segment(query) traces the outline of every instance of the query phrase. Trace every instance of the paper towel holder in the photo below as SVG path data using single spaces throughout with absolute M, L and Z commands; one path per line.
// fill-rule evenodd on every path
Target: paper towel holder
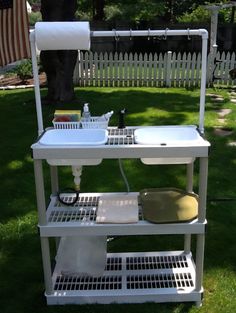
M 191 36 L 200 36 L 202 39 L 202 49 L 201 58 L 202 62 L 201 71 L 200 103 L 199 108 L 199 130 L 203 135 L 204 131 L 204 120 L 205 104 L 206 82 L 206 75 L 207 53 L 207 46 L 208 34 L 207 30 L 203 29 L 190 29 L 180 30 L 176 29 L 170 30 L 167 28 L 163 30 L 125 30 L 115 30 L 111 31 L 107 30 L 103 31 L 93 31 L 88 33 L 89 37 L 114 37 L 119 40 L 120 37 L 135 37 L 139 36 L 143 37 L 147 37 L 164 36 L 165 40 L 169 36 L 187 36 L 188 39 Z M 36 50 L 35 30 L 30 31 L 30 42 L 31 48 L 32 62 L 34 81 L 34 85 L 37 116 L 38 128 L 38 135 L 42 134 L 44 130 L 43 123 L 41 102 L 39 82 L 37 61 Z M 51 24 L 52 28 L 55 22 L 46 22 Z M 59 22 L 62 23 L 78 23 L 76 22 Z M 69 46 L 68 48 L 70 51 L 71 49 Z

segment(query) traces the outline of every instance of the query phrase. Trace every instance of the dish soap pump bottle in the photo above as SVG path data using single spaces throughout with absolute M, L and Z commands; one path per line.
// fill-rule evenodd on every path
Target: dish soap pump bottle
M 89 109 L 89 104 L 87 103 L 85 103 L 83 108 L 83 112 L 82 116 L 85 122 L 89 122 L 91 119 L 91 115 Z

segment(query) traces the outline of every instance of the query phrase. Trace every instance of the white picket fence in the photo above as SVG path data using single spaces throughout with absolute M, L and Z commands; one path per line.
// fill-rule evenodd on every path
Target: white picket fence
M 104 53 L 80 52 L 74 74 L 74 81 L 75 85 L 84 86 L 117 87 L 133 87 L 137 86 L 148 87 L 197 87 L 200 85 L 201 69 L 201 53 L 177 53 L 169 51 L 166 53 L 155 54 L 119 53 Z M 211 85 L 214 73 L 214 85 L 218 84 L 231 85 L 236 83 L 229 77 L 229 71 L 236 67 L 235 53 L 227 53 L 217 53 L 215 60 L 221 61 L 215 64 L 212 56 L 208 55 L 207 85 Z

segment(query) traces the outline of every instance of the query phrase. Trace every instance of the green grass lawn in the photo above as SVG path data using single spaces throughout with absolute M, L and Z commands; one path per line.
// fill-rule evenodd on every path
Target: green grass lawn
M 205 135 L 212 145 L 210 153 L 208 188 L 207 226 L 204 275 L 204 300 L 202 308 L 197 308 L 191 303 L 160 304 L 100 305 L 66 306 L 46 306 L 43 294 L 44 288 L 39 237 L 37 227 L 37 215 L 33 168 L 30 146 L 37 137 L 37 124 L 33 90 L 0 91 L 1 122 L 0 127 L 1 152 L 0 157 L 1 199 L 0 210 L 0 311 L 4 313 L 49 312 L 72 312 L 89 313 L 108 312 L 117 313 L 123 310 L 127 312 L 190 313 L 198 312 L 207 313 L 236 313 L 236 185 L 235 181 L 236 165 L 236 147 L 227 146 L 228 141 L 236 141 L 236 106 L 230 103 L 227 89 L 216 90 L 207 90 L 224 96 L 223 103 L 214 103 L 209 96 L 206 100 Z M 118 125 L 118 110 L 125 107 L 128 111 L 126 119 L 126 125 L 153 125 L 198 124 L 199 90 L 145 88 L 79 88 L 76 93 L 81 104 L 64 106 L 69 109 L 82 109 L 83 102 L 89 102 L 92 115 L 98 115 L 114 109 L 110 125 Z M 124 168 L 132 191 L 137 191 L 143 188 L 171 186 L 185 188 L 185 167 L 181 165 L 167 166 L 145 166 L 138 160 L 124 160 Z M 107 160 L 96 166 L 83 168 L 81 189 L 85 192 L 124 191 L 125 187 L 119 171 L 118 162 Z M 129 237 L 125 236 L 109 243 L 108 251 L 134 251 L 176 249 L 182 248 L 182 236 L 157 236 Z M 222 108 L 229 108 L 233 111 L 227 116 L 224 126 L 231 127 L 235 131 L 228 137 L 219 137 L 214 134 L 214 126 L 219 125 L 216 111 Z M 59 170 L 61 187 L 73 186 L 70 168 L 64 167 Z M 54 110 L 62 106 L 48 106 L 43 108 L 45 127 L 51 126 Z M 226 201 L 218 201 L 223 198 L 230 198 Z M 49 175 L 45 167 L 45 176 Z M 49 179 L 47 179 L 47 187 L 49 187 Z M 195 182 L 197 187 L 197 176 Z

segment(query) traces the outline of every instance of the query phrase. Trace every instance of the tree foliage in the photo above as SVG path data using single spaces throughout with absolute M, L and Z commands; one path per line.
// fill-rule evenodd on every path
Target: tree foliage
M 144 21 L 151 22 L 153 21 L 161 23 L 190 22 L 208 22 L 210 19 L 210 12 L 201 6 L 207 3 L 212 4 L 219 3 L 219 1 L 210 0 L 206 2 L 205 0 L 197 0 L 193 1 L 189 0 L 180 0 L 176 1 L 172 0 L 125 0 L 77 0 L 78 8 L 75 15 L 76 19 L 81 20 L 87 20 L 92 21 L 99 20 L 111 22 L 114 21 L 125 21 L 139 23 L 139 21 Z M 232 15 L 233 9 L 224 9 L 219 11 L 219 22 L 233 22 L 235 14 Z M 30 5 L 40 3 L 40 0 L 29 0 Z M 32 23 L 40 18 L 36 15 L 31 17 Z M 220 3 L 230 2 L 228 0 L 221 0 Z
M 122 0 L 118 1 L 109 1 L 110 3 L 106 6 L 105 11 L 107 20 L 121 20 L 136 21 L 136 22 L 141 20 L 150 21 L 162 16 L 165 13 L 164 8 L 165 8 L 164 3 L 166 1 L 145 0 L 134 1 L 128 0 Z
M 210 11 L 208 10 L 207 10 L 201 6 L 199 6 L 191 12 L 190 13 L 186 12 L 177 19 L 179 23 L 180 22 L 184 23 L 199 22 L 209 22 L 211 17 Z
M 135 22 L 143 20 L 148 21 L 171 22 L 185 21 L 190 22 L 196 22 L 209 21 L 210 15 L 208 11 L 201 6 L 206 4 L 205 0 L 197 0 L 193 1 L 189 0 L 180 0 L 176 1 L 172 0 L 135 0 L 137 1 L 129 0 L 77 0 L 79 9 L 77 12 L 77 16 L 83 19 L 84 18 L 91 20 L 103 20 L 110 21 L 119 20 Z M 220 18 L 222 21 L 226 21 L 230 19 L 232 14 L 230 9 L 220 11 Z M 207 2 L 209 4 L 214 4 L 218 1 L 211 0 Z M 222 0 L 221 3 L 229 2 L 227 0 Z M 100 10 L 101 14 L 97 11 Z

